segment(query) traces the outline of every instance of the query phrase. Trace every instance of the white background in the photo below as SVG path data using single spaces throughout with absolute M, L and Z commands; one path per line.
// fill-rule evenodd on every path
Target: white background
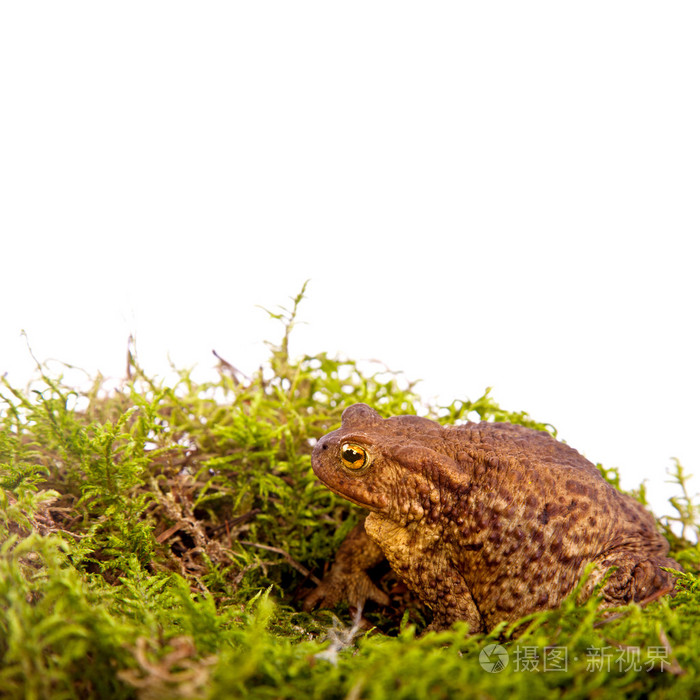
M 279 330 L 256 305 L 284 304 L 311 278 L 291 351 L 376 359 L 417 379 L 425 397 L 477 398 L 488 385 L 502 406 L 555 424 L 561 437 L 595 461 L 620 468 L 627 489 L 647 478 L 656 512 L 669 512 L 666 470 L 675 455 L 690 472 L 699 470 L 698 255 L 700 172 L 700 10 L 697 2 L 205 2 L 141 2 L 4 2 L 0 8 L 0 208 L 1 262 L 0 372 L 20 386 L 32 376 L 32 362 L 19 331 L 26 329 L 33 352 L 116 377 L 123 375 L 128 334 L 135 334 L 141 363 L 152 373 L 167 373 L 169 355 L 178 366 L 213 367 L 212 347 L 247 373 L 267 358 L 263 338 L 277 339 Z

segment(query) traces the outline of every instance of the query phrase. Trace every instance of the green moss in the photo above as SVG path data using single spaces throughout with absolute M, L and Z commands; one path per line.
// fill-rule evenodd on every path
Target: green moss
M 284 325 L 283 340 L 270 346 L 269 362 L 250 378 L 221 358 L 217 379 L 199 384 L 184 370 L 169 384 L 146 375 L 132 349 L 128 380 L 110 390 L 100 376 L 88 388 L 78 388 L 39 365 L 35 383 L 21 391 L 2 378 L 0 413 L 0 696 L 11 698 L 225 698 L 630 697 L 689 698 L 700 684 L 699 583 L 698 510 L 686 490 L 686 478 L 678 462 L 671 476 L 680 490 L 672 503 L 678 515 L 658 523 L 686 572 L 678 579 L 677 594 L 641 609 L 633 605 L 604 617 L 594 599 L 579 607 L 573 594 L 560 609 L 532 616 L 516 626 L 469 638 L 460 624 L 448 632 L 423 634 L 424 613 L 406 596 L 406 609 L 365 611 L 377 628 L 361 634 L 345 609 L 304 614 L 299 603 L 362 513 L 317 483 L 309 464 L 313 441 L 338 425 L 343 408 L 362 400 L 386 415 L 421 412 L 443 422 L 476 419 L 510 421 L 553 432 L 553 427 L 522 412 L 505 412 L 487 392 L 475 402 L 460 398 L 447 406 L 425 405 L 410 382 L 387 369 L 321 355 L 291 359 L 287 347 L 304 289 L 289 308 L 270 314 Z M 489 644 L 501 644 L 510 662 L 500 673 L 490 673 L 479 658 Z M 600 467 L 613 484 L 618 474 Z

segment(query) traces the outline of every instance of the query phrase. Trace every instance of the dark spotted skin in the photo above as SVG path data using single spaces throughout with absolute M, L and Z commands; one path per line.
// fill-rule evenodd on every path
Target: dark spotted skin
M 383 419 L 365 404 L 357 404 L 344 411 L 341 428 L 323 437 L 314 448 L 312 463 L 315 474 L 328 488 L 369 510 L 364 526 L 366 534 L 358 528 L 343 544 L 331 572 L 318 589 L 307 598 L 307 608 L 321 601 L 330 606 L 344 598 L 359 608 L 367 598 L 386 603 L 386 595 L 372 584 L 365 571 L 385 556 L 395 572 L 434 613 L 432 629 L 444 628 L 457 620 L 467 620 L 472 632 L 487 631 L 502 621 L 512 621 L 534 611 L 556 607 L 572 590 L 589 562 L 596 565 L 581 595 L 587 598 L 611 566 L 617 567 L 602 589 L 604 606 L 643 601 L 672 589 L 674 577 L 659 567 L 680 568 L 668 555 L 668 542 L 657 532 L 653 518 L 638 502 L 606 483 L 595 466 L 571 448 L 546 433 L 506 423 L 475 423 L 445 427 L 414 415 Z M 368 465 L 350 469 L 341 459 L 341 447 L 348 443 L 364 449 Z

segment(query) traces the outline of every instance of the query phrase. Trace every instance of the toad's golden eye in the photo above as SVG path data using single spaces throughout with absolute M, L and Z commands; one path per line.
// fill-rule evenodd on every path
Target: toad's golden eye
M 361 469 L 369 463 L 369 457 L 367 451 L 362 447 L 353 443 L 345 443 L 341 445 L 341 460 L 344 466 L 352 470 L 357 470 Z

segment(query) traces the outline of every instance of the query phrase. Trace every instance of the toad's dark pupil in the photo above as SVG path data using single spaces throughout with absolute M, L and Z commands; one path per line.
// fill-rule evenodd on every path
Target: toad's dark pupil
M 364 459 L 364 455 L 360 452 L 352 448 L 346 447 L 343 452 L 343 458 L 347 461 L 351 463 L 362 461 Z

